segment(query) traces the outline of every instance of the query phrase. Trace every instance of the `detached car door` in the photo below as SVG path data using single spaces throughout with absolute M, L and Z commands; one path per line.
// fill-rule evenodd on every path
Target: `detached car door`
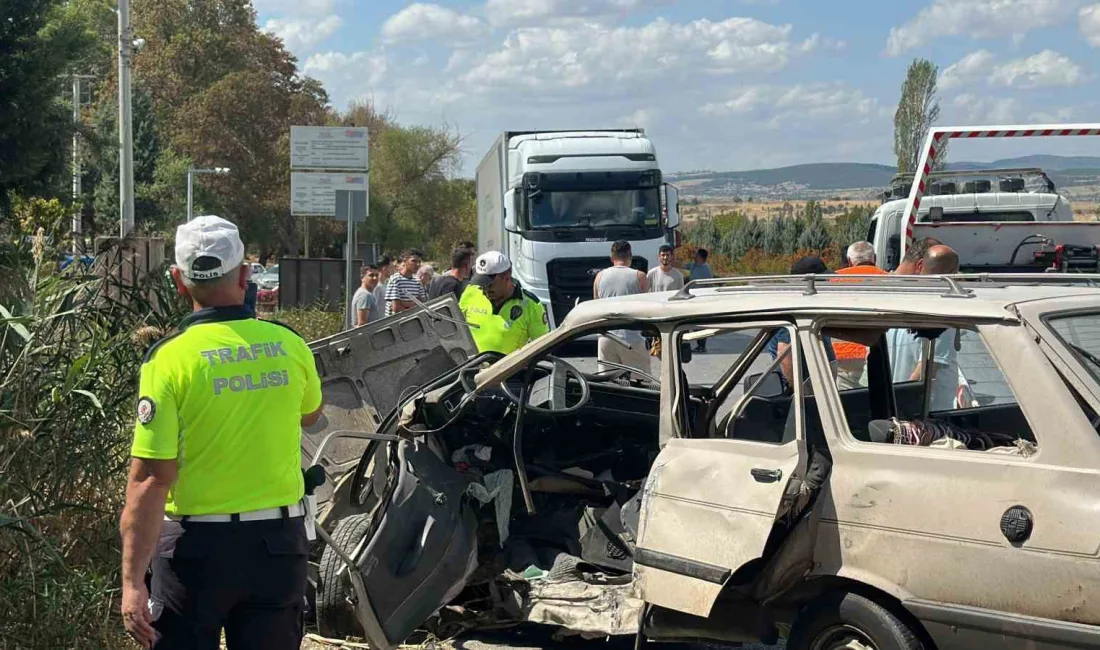
M 335 439 L 325 448 L 324 458 L 314 459 L 319 446 L 328 435 L 336 431 L 374 432 L 384 418 L 409 392 L 461 364 L 477 354 L 476 344 L 454 297 L 446 295 L 413 309 L 310 343 L 322 385 L 323 399 L 323 416 L 312 426 L 304 429 L 302 437 L 303 467 L 318 463 L 326 469 L 327 481 L 316 492 L 320 511 L 325 512 L 335 487 L 365 451 L 367 441 L 348 438 Z
M 804 410 L 791 407 L 802 403 L 804 375 L 800 367 L 801 351 L 793 324 L 784 322 L 745 323 L 744 329 L 777 328 L 784 331 L 795 344 L 790 347 L 796 379 L 792 395 L 785 398 L 761 393 L 772 384 L 765 379 L 778 365 L 764 347 L 741 355 L 733 381 L 764 371 L 761 381 L 743 395 L 735 396 L 728 427 L 709 438 L 673 437 L 661 451 L 651 469 L 644 488 L 634 569 L 645 602 L 706 618 L 726 581 L 747 563 L 762 556 L 785 497 L 797 489 L 806 467 L 807 450 L 802 433 Z M 707 423 L 702 424 L 687 435 L 706 435 Z M 765 411 L 769 417 L 744 416 L 749 411 Z M 679 365 L 678 356 L 667 361 Z M 677 367 L 673 374 L 685 378 Z M 687 390 L 687 386 L 679 385 L 677 391 Z

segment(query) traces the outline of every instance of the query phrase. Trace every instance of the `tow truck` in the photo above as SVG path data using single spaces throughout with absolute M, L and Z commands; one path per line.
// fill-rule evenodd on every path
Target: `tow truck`
M 896 269 L 910 243 L 925 236 L 936 239 L 958 251 L 962 272 L 1009 273 L 1056 272 L 1097 272 L 1100 268 L 1100 222 L 1075 221 L 1070 203 L 1041 168 L 1023 168 L 979 170 L 931 171 L 938 152 L 950 138 L 1026 137 L 1100 135 L 1100 124 L 1028 125 L 960 127 L 939 127 L 931 129 L 916 173 L 896 175 L 871 220 L 867 238 L 875 247 L 878 265 L 887 271 Z

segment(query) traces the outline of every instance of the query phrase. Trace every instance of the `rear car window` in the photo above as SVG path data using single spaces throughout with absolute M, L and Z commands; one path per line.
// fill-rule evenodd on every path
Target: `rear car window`
M 1100 313 L 1078 313 L 1064 316 L 1053 316 L 1046 319 L 1049 326 L 1062 342 L 1088 371 L 1096 381 L 1100 382 Z

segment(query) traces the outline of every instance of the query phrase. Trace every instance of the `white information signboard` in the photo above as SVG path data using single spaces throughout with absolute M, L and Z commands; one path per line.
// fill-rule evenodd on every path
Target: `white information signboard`
M 291 169 L 368 170 L 368 130 L 364 127 L 335 127 L 291 126 Z
M 336 217 L 336 190 L 368 191 L 368 174 L 346 173 L 321 173 L 291 172 L 291 211 L 293 216 L 315 216 Z

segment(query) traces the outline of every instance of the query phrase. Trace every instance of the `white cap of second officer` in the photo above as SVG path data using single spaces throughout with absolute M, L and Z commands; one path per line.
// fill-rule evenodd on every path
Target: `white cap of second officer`
M 498 251 L 487 251 L 478 257 L 474 265 L 474 273 L 470 281 L 473 285 L 484 287 L 491 283 L 495 276 L 511 269 L 511 263 L 505 255 Z
M 223 276 L 239 268 L 244 261 L 245 249 L 236 226 L 229 221 L 214 215 L 203 215 L 195 218 L 177 228 L 175 243 L 175 252 L 176 264 L 185 278 L 196 281 L 212 280 Z

